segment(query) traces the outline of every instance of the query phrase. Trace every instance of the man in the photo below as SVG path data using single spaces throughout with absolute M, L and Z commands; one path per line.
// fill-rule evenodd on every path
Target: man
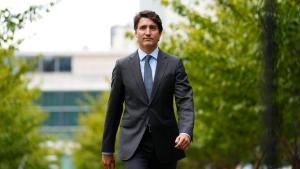
M 181 59 L 164 52 L 158 48 L 158 43 L 163 29 L 161 19 L 155 12 L 146 10 L 138 13 L 134 18 L 134 25 L 135 35 L 138 40 L 139 47 L 137 51 L 127 57 L 117 60 L 112 75 L 111 91 L 106 116 L 102 144 L 102 161 L 105 169 L 111 169 L 115 168 L 114 150 L 116 134 L 120 124 L 120 132 L 118 146 L 118 159 L 122 160 L 125 169 L 176 169 L 177 161 L 185 157 L 184 151 L 188 149 L 193 136 L 194 118 L 194 110 L 192 89 L 189 83 L 187 75 Z M 178 118 L 178 124 L 175 116 L 173 103 L 175 95 Z

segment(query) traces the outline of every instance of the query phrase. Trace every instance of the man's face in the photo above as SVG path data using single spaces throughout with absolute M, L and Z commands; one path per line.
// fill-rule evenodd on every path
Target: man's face
M 161 35 L 161 33 L 160 33 L 157 25 L 155 22 L 148 18 L 144 18 L 142 17 L 139 21 L 137 28 L 136 32 L 135 30 L 135 35 L 138 40 L 139 46 L 143 51 L 152 50 L 154 50 L 157 46 L 157 44 Z

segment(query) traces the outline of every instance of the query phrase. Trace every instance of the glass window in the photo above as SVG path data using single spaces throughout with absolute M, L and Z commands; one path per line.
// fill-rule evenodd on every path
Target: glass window
M 59 117 L 60 113 L 58 112 L 49 112 L 48 115 L 47 119 L 44 121 L 44 126 L 60 126 L 60 119 Z
M 55 59 L 52 57 L 44 57 L 43 60 L 43 72 L 54 72 L 55 70 Z
M 85 102 L 88 103 L 87 100 L 84 95 L 88 93 L 91 97 L 96 98 L 100 93 L 99 91 L 87 92 L 80 91 L 74 92 L 61 92 L 55 91 L 57 92 L 43 92 L 41 96 L 37 101 L 43 108 L 44 105 L 44 110 L 48 112 L 50 112 L 48 118 L 44 121 L 44 126 L 78 126 L 78 117 L 80 113 L 85 113 L 88 109 L 85 108 L 87 107 L 80 107 L 83 106 L 78 103 L 79 99 L 80 100 Z
M 42 100 L 42 106 L 59 106 L 60 104 L 60 100 L 59 93 L 57 92 L 43 92 L 41 102 Z
M 64 97 L 64 101 L 63 105 L 68 106 L 80 106 L 79 102 L 81 101 L 86 102 L 88 102 L 87 96 L 85 95 L 87 95 L 95 99 L 98 97 L 99 93 L 100 92 L 64 92 L 63 95 Z
M 90 92 L 87 94 L 91 95 L 94 99 L 97 99 L 99 97 L 100 93 L 99 91 L 95 91 L 94 92 Z
M 78 124 L 78 117 L 79 113 L 77 112 L 64 112 L 63 115 L 63 126 L 77 126 Z
M 79 97 L 78 95 L 79 100 L 86 102 L 88 102 L 88 99 L 86 98 L 92 97 L 93 99 L 97 99 L 97 98 L 100 93 L 101 92 L 83 92 L 79 93 Z
M 64 72 L 70 72 L 71 70 L 71 58 L 66 58 L 66 57 L 64 58 L 58 58 L 59 60 L 59 71 Z
M 63 105 L 68 106 L 73 106 L 78 105 L 78 92 L 65 92 L 63 93 L 64 97 L 64 100 Z
M 85 102 L 86 104 L 87 100 L 88 102 L 87 97 L 91 97 L 90 96 L 89 92 L 80 92 L 78 95 L 78 100 L 82 101 L 80 102 Z

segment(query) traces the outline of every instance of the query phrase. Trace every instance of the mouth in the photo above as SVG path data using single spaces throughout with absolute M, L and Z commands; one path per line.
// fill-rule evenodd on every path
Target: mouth
M 151 41 L 153 39 L 151 38 L 144 38 L 145 41 Z

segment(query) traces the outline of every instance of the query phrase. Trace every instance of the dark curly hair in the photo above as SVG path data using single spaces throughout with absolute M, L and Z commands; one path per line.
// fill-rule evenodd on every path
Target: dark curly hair
M 153 21 L 157 24 L 160 34 L 163 30 L 162 22 L 158 14 L 157 14 L 153 11 L 148 10 L 145 10 L 141 11 L 137 14 L 136 15 L 134 18 L 134 29 L 136 32 L 139 21 L 142 17 L 151 19 Z

